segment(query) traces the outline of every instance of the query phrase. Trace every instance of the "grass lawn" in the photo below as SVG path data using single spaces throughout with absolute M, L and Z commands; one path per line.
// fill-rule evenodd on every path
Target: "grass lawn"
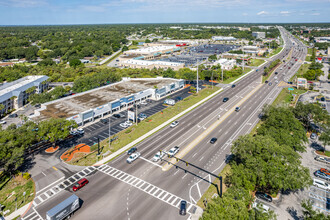
M 219 81 L 221 82 L 219 83 L 228 84 L 232 82 L 242 76 L 252 70 L 250 69 L 252 68 L 243 68 L 245 69 L 244 72 L 246 72 L 238 76 L 234 77 L 228 79 L 223 81 L 224 82 Z
M 326 156 L 330 157 L 330 151 L 324 151 L 326 152 L 320 151 L 316 151 L 316 153 L 322 156 Z
M 295 89 L 295 87 L 293 91 L 289 92 L 288 88 L 283 88 L 279 95 L 275 100 L 273 103 L 273 105 L 285 105 L 294 104 L 298 97 L 300 95 L 306 92 L 307 92 L 307 90 Z M 293 94 L 297 95 L 296 96 L 294 100 L 293 99 Z
M 250 62 L 249 66 L 259 66 L 265 62 L 265 60 L 259 59 L 251 59 Z
M 201 208 L 205 208 L 203 201 L 206 198 L 208 202 L 210 202 L 212 198 L 212 197 L 215 193 L 217 196 L 217 190 L 215 186 L 214 185 L 210 185 L 206 192 L 205 192 L 197 203 L 197 205 L 201 207 Z M 228 163 L 223 169 L 219 175 L 223 177 L 222 181 L 223 185 L 222 183 L 223 194 L 225 192 L 227 188 L 225 184 L 225 179 L 228 174 L 230 174 L 230 166 Z M 219 179 L 215 179 L 215 180 L 213 183 L 218 185 L 219 187 L 220 183 Z
M 290 82 L 291 81 L 296 77 L 303 77 L 301 76 L 309 70 L 309 68 L 310 64 L 302 64 L 297 72 L 294 76 L 290 78 Z
M 282 49 L 282 47 L 278 47 L 278 48 L 274 50 L 269 54 L 267 55 L 267 59 L 268 58 L 279 53 Z
M 17 210 L 26 204 L 31 202 L 34 198 L 34 195 L 35 187 L 31 177 L 29 180 L 25 180 L 21 175 L 18 175 L 11 179 L 7 176 L 4 176 L 0 177 L 0 204 L 4 205 L 5 206 L 3 210 L 3 211 L 10 210 L 10 213 L 5 214 L 8 215 L 14 211 L 15 211 L 16 207 L 15 197 L 16 199 L 17 197 Z M 24 199 L 23 192 L 26 192 L 25 198 L 25 202 L 24 204 Z
M 134 125 L 129 128 L 124 130 L 114 135 L 118 137 L 118 139 L 111 143 L 111 147 L 109 149 L 109 143 L 108 139 L 102 141 L 100 144 L 103 153 L 109 152 L 111 153 L 115 152 L 138 138 L 153 129 L 180 113 L 191 106 L 197 103 L 208 96 L 220 89 L 219 87 L 214 87 L 213 89 L 209 87 L 200 91 L 198 95 L 194 95 L 190 96 L 179 102 L 174 105 L 176 106 L 171 106 L 163 110 L 163 114 L 159 112 L 149 117 L 141 122 L 137 125 Z M 78 157 L 76 160 L 72 160 L 70 164 L 86 166 L 91 165 L 95 163 L 102 158 L 96 156 L 96 152 L 95 152 L 77 161 Z M 91 149 L 92 150 L 96 149 L 98 145 L 94 145 Z

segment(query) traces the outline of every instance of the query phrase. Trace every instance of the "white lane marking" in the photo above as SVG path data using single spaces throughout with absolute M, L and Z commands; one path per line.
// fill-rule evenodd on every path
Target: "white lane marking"
M 201 157 L 199 161 L 201 161 L 204 157 L 205 156 Z
M 198 154 L 196 153 L 191 157 L 193 158 Z M 207 143 L 208 143 L 208 142 L 207 141 Z
M 188 175 L 186 174 L 181 178 L 183 179 Z
M 39 193 L 47 188 L 49 188 L 51 186 L 64 179 L 65 177 L 64 176 L 62 177 L 56 181 L 45 187 L 36 192 L 36 194 L 40 194 Z
M 158 167 L 162 168 L 162 166 L 160 166 L 160 165 L 149 160 L 141 156 L 138 158 L 140 158 Z

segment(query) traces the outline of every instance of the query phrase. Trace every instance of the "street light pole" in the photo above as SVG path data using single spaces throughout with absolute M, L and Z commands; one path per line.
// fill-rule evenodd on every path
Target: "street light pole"
M 110 151 L 111 139 L 111 116 L 110 114 L 109 121 L 109 149 Z M 112 110 L 111 109 L 111 111 L 112 111 Z
M 196 90 L 198 94 L 198 87 L 199 89 L 198 85 L 198 81 L 199 77 L 198 76 L 199 64 L 198 57 L 197 60 L 197 86 Z

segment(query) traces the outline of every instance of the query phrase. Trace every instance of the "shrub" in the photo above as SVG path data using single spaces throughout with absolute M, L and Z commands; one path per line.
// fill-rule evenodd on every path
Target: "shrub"
M 23 178 L 27 180 L 30 179 L 31 175 L 27 172 L 23 174 Z

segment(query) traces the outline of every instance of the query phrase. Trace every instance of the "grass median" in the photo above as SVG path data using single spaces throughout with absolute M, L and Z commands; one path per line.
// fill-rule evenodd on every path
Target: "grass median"
M 138 125 L 134 125 L 116 134 L 117 139 L 111 143 L 111 145 L 109 148 L 109 139 L 106 139 L 100 142 L 100 145 L 102 150 L 101 154 L 108 152 L 107 156 L 115 152 L 138 138 L 160 125 L 195 104 L 212 94 L 220 89 L 219 87 L 214 87 L 213 89 L 209 86 L 202 90 L 197 94 L 188 97 L 181 101 L 176 103 L 174 106 L 170 106 L 162 111 L 155 114 L 142 121 Z M 91 165 L 95 163 L 103 157 L 101 156 L 96 156 L 96 151 L 86 156 L 84 155 L 80 158 L 76 158 L 72 160 L 69 164 L 85 166 Z M 92 146 L 92 150 L 97 150 L 97 145 Z
M 252 68 L 245 68 L 244 71 L 245 72 L 240 75 L 235 77 L 232 77 L 228 79 L 223 81 L 224 82 L 218 81 L 223 84 L 228 84 L 239 78 L 243 76 L 252 70 L 250 69 Z
M 282 47 L 278 47 L 278 48 L 274 50 L 268 55 L 267 54 L 267 58 L 271 57 L 279 53 L 282 49 Z
M 265 60 L 261 59 L 251 59 L 250 62 L 249 66 L 259 66 L 263 64 L 264 62 L 265 64 Z

